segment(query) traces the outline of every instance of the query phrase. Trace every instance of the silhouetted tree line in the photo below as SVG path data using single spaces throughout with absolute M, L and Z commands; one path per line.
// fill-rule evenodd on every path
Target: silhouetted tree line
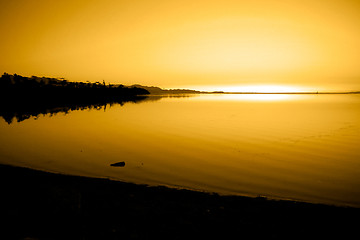
M 136 102 L 145 99 L 149 92 L 144 89 L 136 87 L 126 87 L 122 85 L 115 85 L 96 82 L 97 83 L 83 82 L 71 82 L 64 79 L 49 78 L 32 76 L 33 77 L 24 77 L 16 74 L 12 75 L 5 73 L 0 77 L 0 115 L 10 124 L 15 117 L 19 122 L 33 116 L 37 116 L 40 114 L 53 114 L 59 112 L 68 112 L 72 110 L 95 108 L 98 109 L 104 107 L 108 104 L 113 104 L 117 103 L 122 105 L 126 102 Z
M 61 79 L 41 77 L 31 76 L 33 77 L 24 77 L 16 74 L 12 75 L 5 73 L 0 77 L 0 91 L 7 95 L 11 94 L 11 95 L 15 94 L 19 98 L 26 97 L 27 100 L 33 101 L 38 99 L 45 100 L 54 100 L 69 101 L 74 100 L 81 101 L 85 99 L 111 99 L 115 98 L 139 95 L 145 95 L 150 93 L 146 90 L 138 87 L 126 87 L 122 85 L 114 85 L 97 82 L 93 83 L 87 82 L 71 82 L 61 78 Z

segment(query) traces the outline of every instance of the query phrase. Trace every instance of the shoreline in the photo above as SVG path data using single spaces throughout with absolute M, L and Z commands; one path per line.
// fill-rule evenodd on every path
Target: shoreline
M 214 236 L 223 238 L 237 236 L 256 238 L 264 237 L 272 239 L 302 239 L 310 236 L 322 238 L 338 236 L 343 239 L 347 236 L 356 236 L 359 223 L 358 216 L 360 212 L 360 208 L 334 206 L 285 200 L 277 200 L 260 197 L 255 198 L 239 196 L 225 196 L 217 194 L 170 188 L 161 186 L 155 187 L 105 179 L 65 175 L 0 164 L 0 169 L 2 196 L 0 205 L 4 224 L 0 235 L 7 239 L 143 239 L 154 238 L 181 239 L 192 237 L 201 238 Z

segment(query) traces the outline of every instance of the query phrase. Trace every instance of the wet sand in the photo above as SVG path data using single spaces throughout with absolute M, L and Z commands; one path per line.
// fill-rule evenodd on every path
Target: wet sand
M 257 239 L 261 238 L 272 239 L 304 239 L 315 238 L 324 239 L 328 238 L 355 239 L 358 234 L 360 208 L 341 207 L 281 200 L 270 200 L 262 197 L 254 198 L 235 196 L 221 196 L 214 194 L 161 187 L 152 187 L 102 179 L 63 175 L 4 165 L 0 165 L 1 195 L 0 209 L 2 222 L 0 235 L 0 239 L 190 239 L 220 238 L 225 239 Z

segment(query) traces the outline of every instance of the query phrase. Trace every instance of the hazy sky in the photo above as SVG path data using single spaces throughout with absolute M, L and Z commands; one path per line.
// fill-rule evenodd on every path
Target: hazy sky
M 164 87 L 176 87 L 204 85 L 271 84 L 286 84 L 328 86 L 347 84 L 351 86 L 360 85 L 360 0 L 338 0 L 252 0 L 243 1 L 222 0 L 218 1 L 204 0 L 100 0 L 96 1 L 58 0 L 0 0 L 0 72 L 16 73 L 27 76 L 63 77 L 75 81 L 104 81 L 113 83 L 154 85 Z

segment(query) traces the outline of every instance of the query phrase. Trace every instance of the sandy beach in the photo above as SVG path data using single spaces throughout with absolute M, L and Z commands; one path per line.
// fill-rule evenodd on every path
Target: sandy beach
M 237 196 L 222 196 L 215 194 L 159 187 L 152 187 L 102 179 L 63 175 L 4 165 L 0 165 L 1 187 L 2 191 L 1 204 L 1 217 L 4 223 L 0 234 L 1 239 L 154 239 L 179 239 L 217 237 L 224 239 L 235 238 L 299 239 L 305 239 L 311 237 L 324 239 L 328 237 L 338 237 L 345 240 L 352 235 L 353 239 L 358 233 L 359 219 L 360 209 L 280 200 L 270 200 L 263 197 L 253 198 Z

